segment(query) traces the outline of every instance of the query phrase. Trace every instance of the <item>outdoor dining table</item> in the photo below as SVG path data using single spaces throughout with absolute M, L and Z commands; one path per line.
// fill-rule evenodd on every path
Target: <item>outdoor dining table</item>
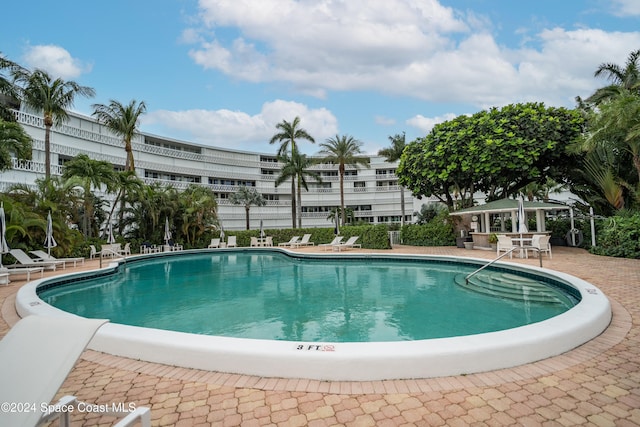
M 517 238 L 512 238 L 512 241 L 518 243 L 518 246 L 520 246 L 519 257 L 524 258 L 522 257 L 528 258 L 528 253 L 526 249 L 528 247 L 530 247 L 533 240 L 532 237 L 521 237 Z M 529 243 L 528 245 L 524 243 Z

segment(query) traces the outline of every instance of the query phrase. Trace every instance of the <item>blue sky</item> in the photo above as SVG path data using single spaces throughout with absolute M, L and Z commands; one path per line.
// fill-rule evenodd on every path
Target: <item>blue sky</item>
M 167 137 L 214 146 L 275 154 L 276 147 L 268 144 L 277 123 L 299 116 L 305 129 L 320 143 L 336 135 L 350 135 L 363 142 L 363 151 L 373 153 L 389 145 L 389 136 L 406 131 L 407 142 L 426 134 L 433 125 L 456 116 L 517 102 L 540 101 L 548 105 L 573 107 L 575 96 L 586 97 L 607 82 L 592 75 L 601 62 L 624 64 L 630 52 L 640 48 L 640 0 L 542 0 L 530 1 L 496 0 L 115 0 L 100 2 L 71 0 L 53 3 L 43 0 L 4 3 L 0 39 L 0 54 L 29 68 L 43 68 L 53 75 L 96 89 L 96 98 L 76 100 L 74 110 L 90 116 L 93 103 L 145 101 L 148 111 L 141 120 L 141 130 Z M 317 144 L 300 143 L 301 150 L 313 155 L 318 149 Z

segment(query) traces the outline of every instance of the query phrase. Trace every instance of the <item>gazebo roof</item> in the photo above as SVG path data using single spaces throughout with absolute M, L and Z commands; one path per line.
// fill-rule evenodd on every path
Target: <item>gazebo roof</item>
M 487 213 L 497 213 L 514 211 L 518 209 L 518 200 L 514 199 L 501 199 L 495 201 L 480 205 L 451 212 L 451 215 L 482 214 Z M 559 203 L 541 202 L 524 200 L 524 207 L 525 211 L 550 210 L 570 209 L 570 207 Z

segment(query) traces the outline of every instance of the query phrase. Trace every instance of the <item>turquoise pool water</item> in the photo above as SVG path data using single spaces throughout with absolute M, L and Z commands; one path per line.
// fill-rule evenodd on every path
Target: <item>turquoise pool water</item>
M 476 334 L 508 329 L 545 320 L 564 312 L 576 304 L 576 299 L 558 287 L 545 285 L 541 292 L 530 277 L 522 277 L 498 270 L 486 272 L 481 282 L 465 288 L 463 277 L 478 267 L 474 265 L 456 263 L 367 257 L 331 258 L 296 258 L 280 252 L 242 250 L 237 252 L 221 251 L 162 257 L 123 264 L 115 274 L 59 285 L 37 293 L 44 301 L 60 309 L 85 317 L 106 318 L 116 323 L 209 335 L 277 340 L 324 342 L 370 342 L 415 340 Z M 497 283 L 519 289 L 526 289 L 510 295 L 493 287 Z M 478 292 L 480 285 L 486 291 Z

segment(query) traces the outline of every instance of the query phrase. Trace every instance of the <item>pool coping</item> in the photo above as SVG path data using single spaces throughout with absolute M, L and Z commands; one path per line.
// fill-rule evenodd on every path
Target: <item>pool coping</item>
M 378 343 L 320 343 L 261 340 L 206 336 L 113 324 L 103 326 L 89 345 L 90 349 L 119 356 L 187 368 L 264 377 L 299 378 L 328 381 L 362 381 L 413 378 L 423 378 L 462 375 L 513 367 L 537 361 L 566 352 L 598 336 L 610 323 L 612 314 L 609 300 L 596 286 L 568 274 L 547 269 L 500 261 L 500 266 L 542 274 L 568 282 L 580 292 L 582 299 L 578 305 L 565 313 L 543 322 L 503 331 L 460 337 L 404 342 Z M 20 315 L 76 316 L 49 306 L 38 298 L 35 291 L 40 284 L 53 279 L 41 279 L 23 286 L 16 296 L 16 309 Z M 303 254 L 280 249 L 274 249 L 301 257 L 359 257 L 408 258 L 487 263 L 486 259 L 435 255 L 317 254 Z M 117 262 L 97 271 L 106 273 L 119 267 Z M 58 280 L 76 275 L 87 276 L 86 272 L 57 276 Z

